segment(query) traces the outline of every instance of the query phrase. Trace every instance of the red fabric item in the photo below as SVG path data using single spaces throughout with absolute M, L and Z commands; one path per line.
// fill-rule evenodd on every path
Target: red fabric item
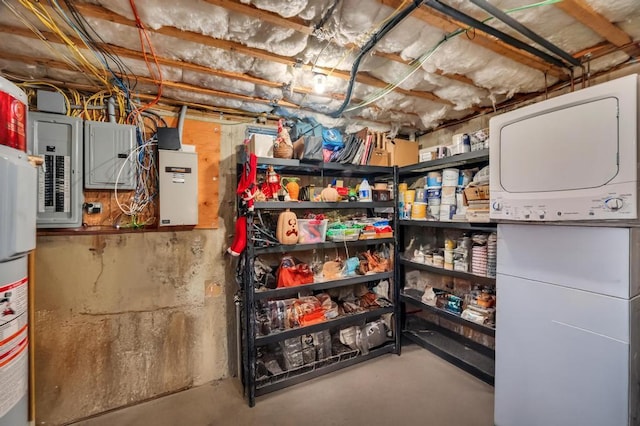
M 291 267 L 281 266 L 278 273 L 277 288 L 292 287 L 312 283 L 314 282 L 314 275 L 313 273 L 306 264 L 299 264 Z
M 247 218 L 244 216 L 242 216 L 237 219 L 235 226 L 235 232 L 234 239 L 231 246 L 226 251 L 233 256 L 239 256 L 243 252 L 246 247 L 247 241 L 246 228 L 247 222 Z

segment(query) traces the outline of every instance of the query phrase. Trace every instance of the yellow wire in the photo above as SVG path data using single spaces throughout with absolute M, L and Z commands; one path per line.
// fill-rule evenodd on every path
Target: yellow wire
M 58 25 L 53 17 L 49 13 L 45 6 L 39 2 L 33 3 L 26 0 L 19 0 L 20 4 L 34 15 L 65 44 L 78 63 L 103 84 L 110 94 L 114 92 L 119 92 L 120 90 L 108 81 L 108 71 L 101 65 L 99 69 L 85 57 L 76 44 Z M 80 40 L 86 49 L 87 49 L 97 57 L 94 51 L 80 37 Z

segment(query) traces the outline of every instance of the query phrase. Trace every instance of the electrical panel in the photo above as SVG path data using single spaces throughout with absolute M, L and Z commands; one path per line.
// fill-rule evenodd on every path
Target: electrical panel
M 38 169 L 37 226 L 41 228 L 55 228 L 78 227 L 82 225 L 82 206 L 83 202 L 82 183 L 82 119 L 62 115 L 34 112 L 30 112 L 28 116 L 28 152 L 44 158 L 44 165 Z
M 23 152 L 0 145 L 0 262 L 23 255 L 35 247 L 36 239 L 35 225 L 36 221 L 36 193 L 35 193 L 37 174 L 36 168 L 27 161 L 27 155 Z
M 190 152 L 166 150 L 159 150 L 159 191 L 160 213 L 159 226 L 197 225 L 198 221 L 198 160 L 196 152 Z
M 88 189 L 114 189 L 117 181 L 117 190 L 132 190 L 136 188 L 136 181 L 135 172 L 137 159 L 135 155 L 130 155 L 136 146 L 136 126 L 105 122 L 84 121 L 84 149 L 85 153 L 84 170 L 84 186 Z

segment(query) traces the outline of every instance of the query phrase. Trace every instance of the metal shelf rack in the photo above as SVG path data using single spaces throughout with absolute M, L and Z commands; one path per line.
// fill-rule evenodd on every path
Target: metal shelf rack
M 349 241 L 339 241 L 311 244 L 277 245 L 265 247 L 255 247 L 248 245 L 241 258 L 241 286 L 237 298 L 241 306 L 239 340 L 241 345 L 242 381 L 249 406 L 255 405 L 256 397 L 277 390 L 389 353 L 400 353 L 401 332 L 400 321 L 401 316 L 399 298 L 400 291 L 397 267 L 386 273 L 349 277 L 338 280 L 314 283 L 297 287 L 256 291 L 253 278 L 253 262 L 256 255 L 309 251 L 317 249 L 364 247 L 385 244 L 393 244 L 393 257 L 397 260 L 397 233 L 394 229 L 394 237 Z M 256 304 L 267 299 L 279 299 L 294 296 L 299 292 L 316 291 L 378 281 L 384 279 L 391 279 L 392 306 L 343 316 L 308 326 L 290 329 L 262 336 L 256 334 Z M 336 354 L 328 358 L 276 376 L 257 379 L 256 374 L 258 346 L 273 344 L 289 338 L 350 325 L 361 324 L 389 313 L 393 313 L 394 340 L 381 347 L 375 348 L 365 355 L 359 353 L 348 356 Z M 330 163 L 307 163 L 302 161 L 271 158 L 258 158 L 258 172 L 271 166 L 281 174 L 355 178 L 367 177 L 370 181 L 377 180 L 397 181 L 397 167 L 360 166 Z M 313 209 L 366 209 L 369 214 L 380 208 L 394 209 L 392 224 L 399 223 L 394 201 L 386 202 L 339 202 L 335 203 L 313 202 L 257 202 L 253 205 L 256 210 Z M 247 224 L 247 240 L 251 242 L 253 214 L 249 213 Z M 242 170 L 242 164 L 238 162 L 238 177 Z
M 421 312 L 428 312 L 448 321 L 465 327 L 491 337 L 495 337 L 495 329 L 468 321 L 457 314 L 422 303 L 420 291 L 404 289 L 405 271 L 418 269 L 435 274 L 468 280 L 474 283 L 495 286 L 496 279 L 464 272 L 445 269 L 411 261 L 399 255 L 396 262 L 401 284 L 400 300 L 403 314 L 402 319 L 403 339 L 417 344 L 490 384 L 493 384 L 494 370 L 494 361 L 493 350 L 452 331 L 430 322 L 409 310 L 407 306 L 419 308 Z M 440 170 L 446 168 L 489 164 L 489 150 L 485 149 L 403 167 L 398 169 L 398 182 L 405 180 L 415 180 L 426 175 L 429 171 Z M 400 247 L 404 247 L 404 230 L 411 228 L 411 233 L 424 229 L 431 229 L 441 232 L 446 230 L 495 232 L 497 228 L 496 223 L 444 222 L 420 220 L 400 220 L 398 224 L 398 237 Z

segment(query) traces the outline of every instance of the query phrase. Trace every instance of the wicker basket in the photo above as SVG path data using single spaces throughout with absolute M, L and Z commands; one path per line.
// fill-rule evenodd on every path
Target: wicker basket
M 274 158 L 276 158 L 291 159 L 293 155 L 293 147 L 285 143 L 281 143 L 276 142 L 274 145 L 273 150 L 273 154 Z

